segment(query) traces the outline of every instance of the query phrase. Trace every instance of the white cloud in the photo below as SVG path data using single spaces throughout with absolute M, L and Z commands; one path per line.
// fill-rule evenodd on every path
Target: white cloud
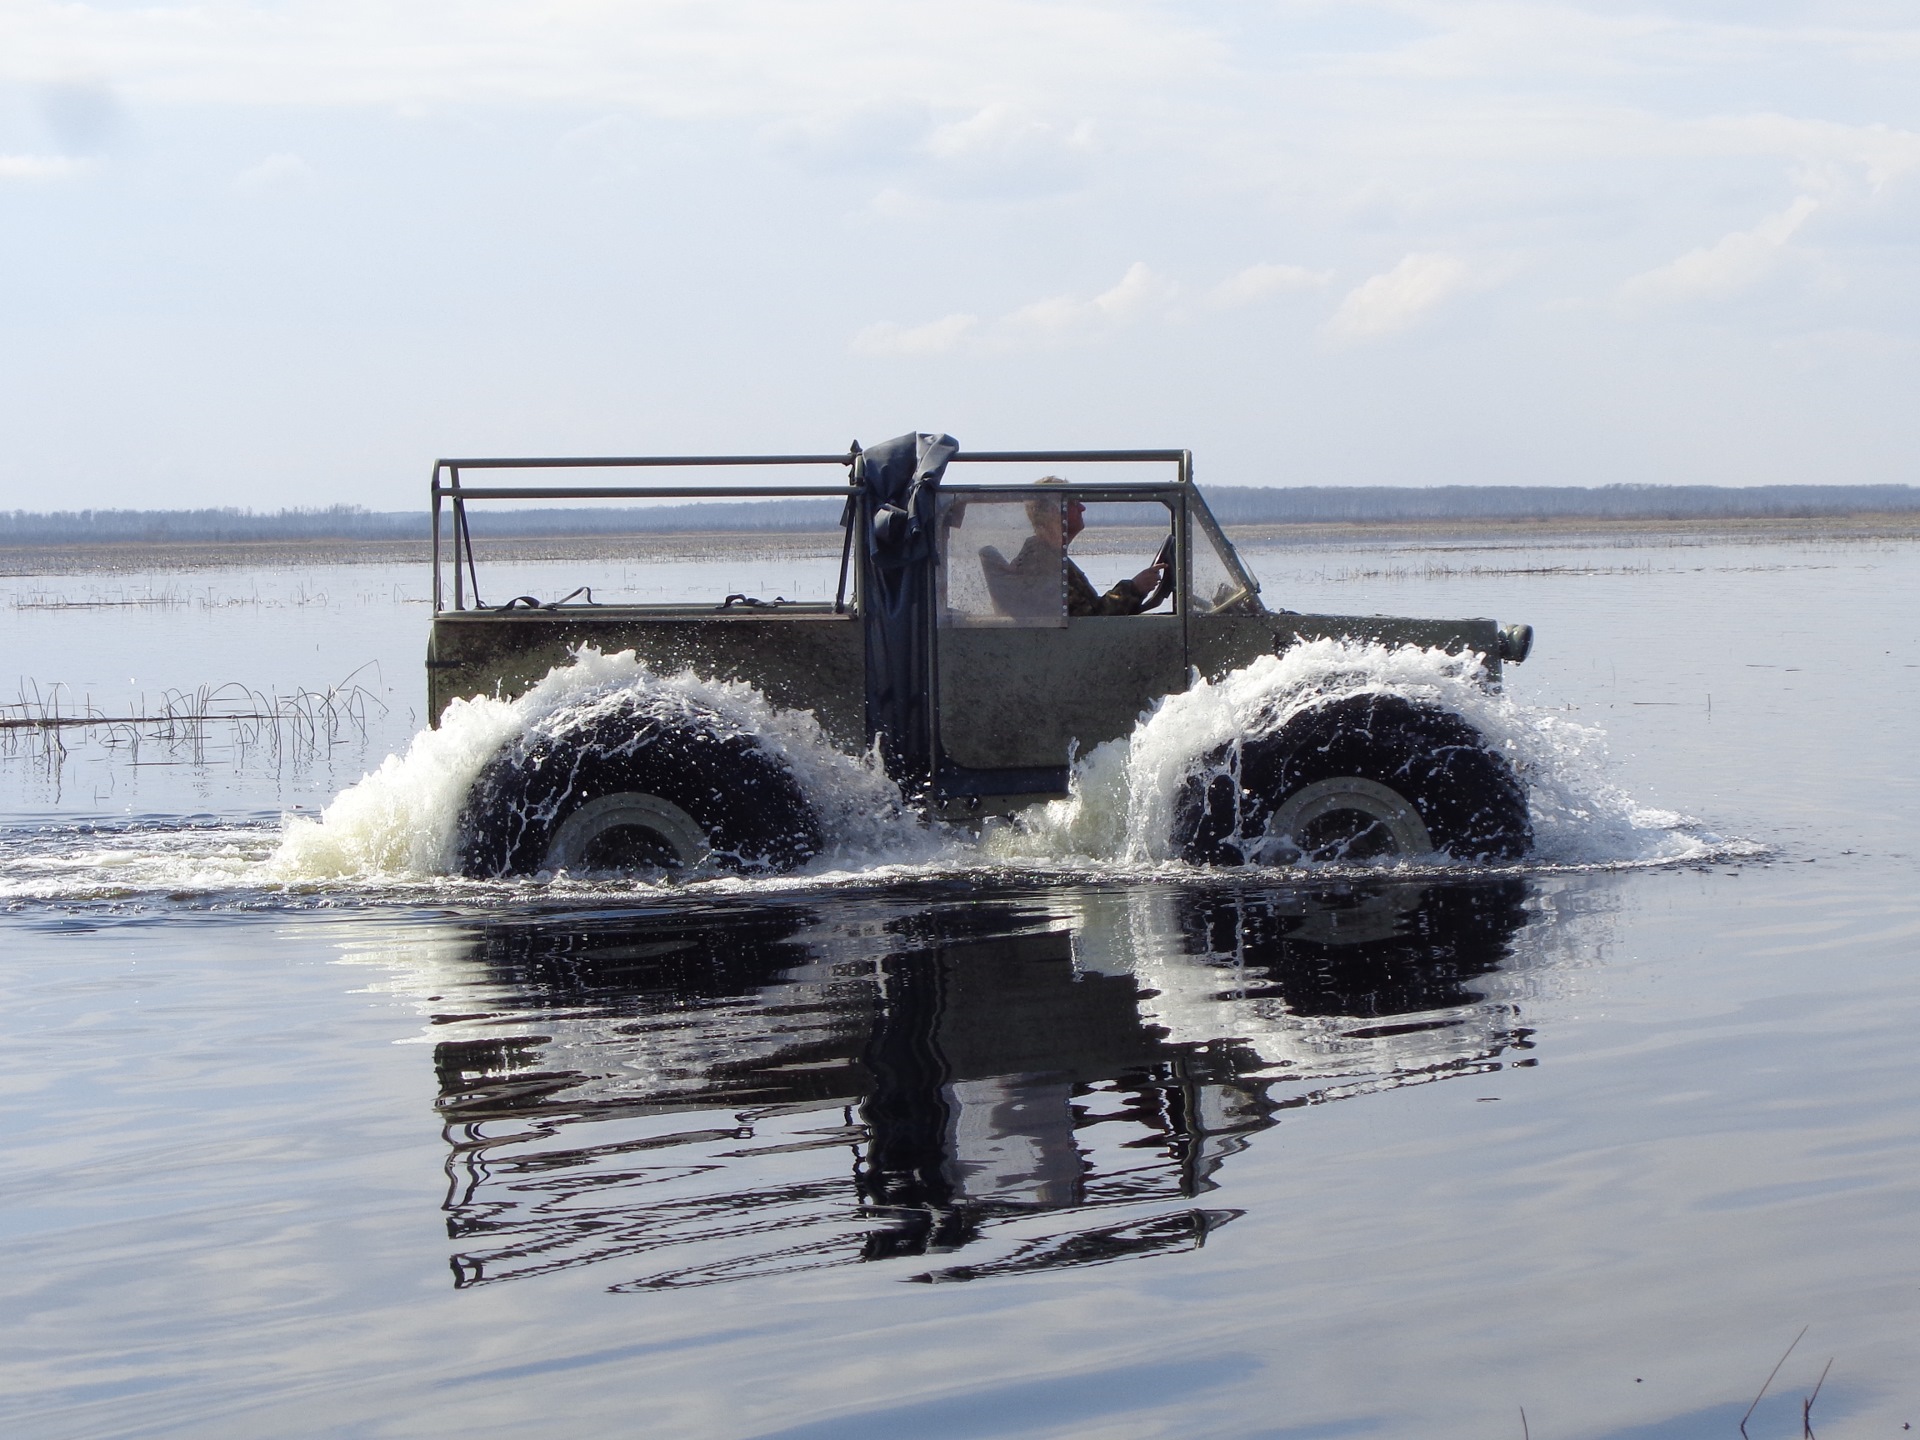
M 949 352 L 964 345 L 997 352 L 1092 339 L 1158 314 L 1169 314 L 1179 288 L 1142 262 L 1134 262 L 1114 286 L 1089 298 L 1067 293 L 1026 304 L 982 327 L 972 314 L 953 314 L 921 326 L 907 327 L 889 321 L 867 326 L 852 339 L 853 350 L 866 355 L 923 356 Z
M 1095 148 L 1093 122 L 1085 120 L 1070 123 L 1049 119 L 1016 102 L 1000 101 L 979 108 L 965 118 L 933 128 L 920 149 L 939 165 L 945 185 L 966 191 L 1005 198 L 1032 196 L 1072 188 L 1084 179 Z
M 1699 128 L 1710 141 L 1732 151 L 1777 156 L 1788 163 L 1802 189 L 1824 195 L 1837 191 L 1862 191 L 1876 196 L 1920 166 L 1920 133 L 1880 124 L 1854 125 L 1769 113 L 1706 120 Z
M 296 154 L 282 152 L 270 156 L 239 174 L 234 182 L 237 188 L 248 190 L 264 190 L 304 184 L 314 178 L 315 172 L 309 164 Z
M 210 0 L 107 7 L 56 0 L 12 0 L 0 8 L 0 78 L 44 82 L 73 74 L 103 74 L 133 100 L 281 105 L 529 102 L 621 106 L 661 115 L 773 117 L 845 105 L 846 97 L 938 99 L 955 110 L 988 108 L 1010 95 L 1133 94 L 1199 67 L 1224 72 L 1224 47 L 1205 20 L 1146 7 L 1026 0 L 979 0 L 966 7 L 901 6 L 893 0 L 714 0 L 696 5 L 565 4 L 533 7 L 510 0 L 414 0 L 402 6 L 359 0 Z
M 1629 301 L 1675 302 L 1725 297 L 1753 286 L 1774 269 L 1786 244 L 1820 205 L 1819 201 L 1803 194 L 1784 211 L 1768 217 L 1749 230 L 1730 232 L 1712 246 L 1695 249 L 1660 267 L 1628 279 L 1621 287 L 1621 297 Z
M 11 180 L 33 181 L 55 179 L 74 173 L 83 167 L 84 162 L 68 156 L 50 155 L 18 154 L 14 155 L 0 155 L 0 181 Z
M 17 266 L 46 275 L 18 300 L 49 335 L 133 336 L 152 305 L 172 305 L 307 355 L 322 390 L 365 372 L 333 316 L 421 315 L 419 353 L 480 368 L 489 349 L 456 343 L 480 293 L 520 354 L 546 345 L 565 360 L 521 369 L 502 404 L 482 384 L 451 385 L 433 416 L 387 385 L 394 453 L 416 453 L 450 431 L 513 447 L 534 415 L 584 443 L 634 444 L 633 377 L 646 370 L 661 435 L 725 434 L 743 386 L 786 415 L 916 367 L 962 370 L 971 408 L 1006 415 L 1076 385 L 1086 429 L 1136 427 L 1156 405 L 1214 446 L 1265 446 L 1257 405 L 1214 403 L 1291 386 L 1344 473 L 1368 474 L 1349 416 L 1384 399 L 1483 437 L 1448 463 L 1518 450 L 1512 427 L 1464 417 L 1421 378 L 1313 364 L 1313 343 L 1359 342 L 1424 320 L 1457 388 L 1549 388 L 1552 414 L 1609 434 L 1617 396 L 1694 384 L 1751 397 L 1726 425 L 1696 406 L 1646 447 L 1671 475 L 1736 451 L 1787 465 L 1762 431 L 1858 434 L 1888 475 L 1911 476 L 1917 451 L 1888 367 L 1867 361 L 1822 394 L 1775 389 L 1768 346 L 1806 329 L 1920 339 L 1920 122 L 1903 103 L 1920 50 L 1920 18 L 1889 0 L 1829 5 L 1388 0 L 1375 7 L 1297 1 L 1225 11 L 1190 0 L 990 0 L 944 9 L 882 0 L 567 0 L 539 7 L 499 0 L 0 0 L 0 196 L 37 211 L 7 233 Z M 21 359 L 0 389 L 62 396 L 65 406 L 16 404 L 50 475 L 149 474 L 152 437 L 102 421 L 174 386 L 158 425 L 197 411 L 240 346 L 147 368 L 153 384 L 76 358 L 71 373 Z M 228 181 L 266 148 L 316 156 L 345 230 L 377 246 L 364 265 L 290 267 L 272 226 L 222 234 L 223 208 L 179 204 L 180 182 Z M 1589 330 L 1591 306 L 1615 303 L 1628 276 L 1641 296 L 1700 293 L 1771 267 L 1815 272 L 1789 306 L 1731 308 L 1697 350 L 1665 343 L 1684 311 Z M 247 282 L 204 295 L 143 258 L 185 246 L 230 258 Z M 1500 344 L 1479 344 L 1444 322 L 1499 279 L 1509 287 Z M 1798 195 L 1820 206 L 1786 241 L 1756 223 Z M 331 473 L 363 475 L 362 438 L 316 444 Z M 122 241 L 86 267 L 51 263 L 105 226 Z M 1130 363 L 1165 339 L 1209 363 L 1169 368 Z M 12 430 L 0 483 L 32 468 Z M 253 465 L 237 463 L 216 484 L 241 497 Z M 1332 263 L 1357 255 L 1328 278 L 1269 262 Z M 420 213 L 483 218 L 426 232 Z M 1085 369 L 1111 363 L 1116 384 L 1082 385 Z M 817 316 L 844 317 L 820 353 Z M 59 199 L 82 183 L 99 192 L 80 208 Z
M 853 338 L 852 349 L 859 354 L 878 357 L 922 357 L 946 353 L 955 349 L 977 324 L 977 317 L 969 314 L 956 313 L 919 326 L 908 327 L 892 322 L 880 322 L 866 327 Z
M 1027 303 L 983 325 L 972 314 L 956 314 L 913 328 L 886 321 L 866 327 L 853 338 L 853 349 L 862 354 L 912 356 L 946 353 L 964 346 L 985 351 L 1021 350 L 1093 340 L 1149 320 L 1176 321 L 1182 318 L 1180 285 L 1137 260 L 1112 287 L 1091 296 L 1067 292 Z M 1414 254 L 1350 292 L 1324 331 L 1332 339 L 1346 343 L 1408 328 L 1465 285 L 1470 274 L 1464 261 L 1446 255 Z M 1218 310 L 1253 305 L 1278 294 L 1320 288 L 1331 282 L 1332 274 L 1290 265 L 1263 263 L 1246 267 L 1207 293 L 1207 307 Z
M 1412 253 L 1386 272 L 1373 276 L 1347 294 L 1322 333 L 1337 343 L 1357 343 L 1413 327 L 1465 286 L 1469 278 L 1469 267 L 1457 257 L 1432 253 Z
M 1215 287 L 1207 296 L 1208 305 L 1218 309 L 1242 308 L 1258 304 L 1280 294 L 1318 288 L 1331 282 L 1332 272 L 1313 271 L 1296 265 L 1262 263 L 1247 267 Z
M 1155 309 L 1164 309 L 1173 299 L 1178 289 L 1150 269 L 1144 262 L 1134 262 L 1115 286 L 1086 300 L 1072 294 L 1052 297 L 1028 304 L 1002 318 L 997 327 L 1004 339 L 1017 343 L 1023 339 L 1065 339 L 1132 323 Z
M 1068 130 L 1031 114 L 1024 107 L 1006 102 L 998 102 L 979 109 L 965 119 L 937 127 L 927 138 L 925 150 L 936 158 L 949 161 L 966 160 L 981 156 L 1018 160 L 1062 150 L 1086 151 L 1092 147 L 1092 123 L 1083 121 Z

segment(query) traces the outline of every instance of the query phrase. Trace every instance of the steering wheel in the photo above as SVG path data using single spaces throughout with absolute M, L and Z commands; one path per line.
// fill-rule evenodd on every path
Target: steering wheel
M 1161 578 L 1153 590 L 1141 601 L 1141 613 L 1152 610 L 1162 603 L 1174 589 L 1175 581 L 1174 536 L 1170 533 L 1155 557 L 1154 564 L 1162 567 Z

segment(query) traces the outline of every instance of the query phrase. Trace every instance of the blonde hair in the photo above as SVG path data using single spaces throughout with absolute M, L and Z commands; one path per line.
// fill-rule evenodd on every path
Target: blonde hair
M 1064 520 L 1062 501 L 1034 497 L 1026 502 L 1026 509 L 1030 523 L 1037 526 L 1043 523 L 1043 517 L 1050 516 Z M 1039 486 L 1065 486 L 1069 483 L 1063 476 L 1047 475 L 1037 479 L 1032 483 Z

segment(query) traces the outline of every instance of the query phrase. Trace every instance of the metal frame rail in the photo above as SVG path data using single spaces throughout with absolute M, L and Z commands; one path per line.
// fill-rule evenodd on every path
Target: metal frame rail
M 856 441 L 844 454 L 812 455 L 483 458 L 436 459 L 430 487 L 432 521 L 433 613 L 443 611 L 442 500 L 451 502 L 454 611 L 464 611 L 470 582 L 476 606 L 481 609 L 466 504 L 468 500 L 517 499 L 669 499 L 841 497 L 851 502 L 861 494 L 860 486 L 591 486 L 463 485 L 461 471 L 660 468 L 726 468 L 817 465 L 854 466 L 862 452 Z M 1192 482 L 1192 452 L 1182 449 L 1134 449 L 1122 450 L 958 451 L 948 464 L 979 463 L 1062 464 L 1099 463 L 1169 463 L 1177 466 L 1177 483 L 1190 489 Z M 1123 492 L 1135 486 L 1126 482 L 1089 484 L 1084 488 Z M 842 562 L 842 594 L 853 531 L 842 516 L 847 535 Z M 1165 482 L 1138 483 L 1139 489 L 1165 489 Z M 1213 518 L 1201 508 L 1207 525 Z

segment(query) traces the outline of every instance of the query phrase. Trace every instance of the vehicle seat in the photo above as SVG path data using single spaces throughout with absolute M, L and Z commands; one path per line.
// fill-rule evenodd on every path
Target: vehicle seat
M 1008 560 L 995 546 L 981 547 L 978 553 L 988 595 L 996 613 L 1003 616 L 1028 619 L 1044 619 L 1062 613 L 1064 605 L 1064 572 L 1057 566 L 1021 564 Z

